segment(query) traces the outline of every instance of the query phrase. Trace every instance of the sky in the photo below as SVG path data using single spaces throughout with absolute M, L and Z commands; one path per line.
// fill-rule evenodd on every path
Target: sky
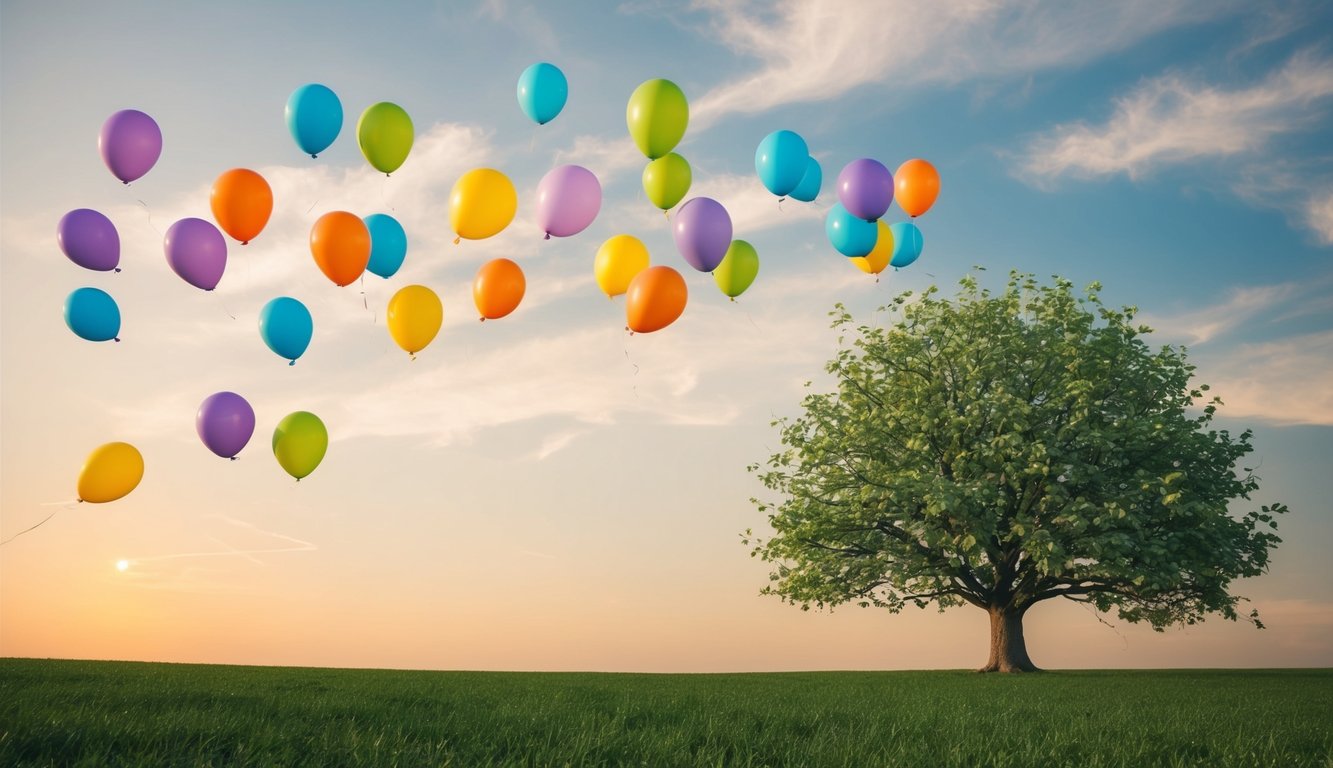
M 838 347 L 828 313 L 838 301 L 866 323 L 899 292 L 939 285 L 947 296 L 968 273 L 997 288 L 1011 269 L 1102 285 L 1107 304 L 1137 306 L 1154 343 L 1185 345 L 1199 380 L 1223 397 L 1222 427 L 1253 430 L 1260 491 L 1235 513 L 1278 500 L 1289 505 L 1269 574 L 1233 585 L 1262 615 L 1267 630 L 1220 619 L 1161 633 L 1051 600 L 1028 613 L 1026 637 L 1034 663 L 1051 668 L 1330 666 L 1333 662 L 1333 472 L 1333 9 L 1326 4 L 1164 0 L 1088 3 L 980 0 L 955 3 L 820 2 L 428 3 L 72 3 L 5 0 L 0 22 L 0 538 L 0 656 L 356 667 L 684 672 L 978 667 L 986 659 L 988 618 L 978 609 L 804 612 L 759 593 L 769 572 L 741 543 L 742 531 L 767 527 L 750 499 L 767 493 L 747 468 L 781 448 L 772 420 L 792 416 Z M 667 219 L 641 192 L 642 157 L 626 132 L 625 103 L 641 81 L 672 79 L 690 100 L 690 126 L 678 150 L 693 166 L 691 196 L 715 197 L 762 260 L 757 282 L 733 304 L 676 252 Z M 943 192 L 919 223 L 926 244 L 919 262 L 876 279 L 852 268 L 823 235 L 838 169 L 864 156 L 890 167 L 919 156 L 939 168 Z M 258 170 L 275 192 L 274 216 L 249 246 L 230 242 L 225 276 L 211 294 L 184 283 L 164 263 L 162 233 L 179 218 L 208 218 L 212 180 L 235 166 Z M 678 322 L 654 334 L 626 334 L 623 299 L 608 300 L 593 282 L 593 256 L 606 237 L 632 233 L 686 278 L 690 302 Z M 337 288 L 316 269 L 307 243 L 311 223 L 328 210 L 392 214 L 408 232 L 408 258 L 399 274 Z M 474 167 L 500 168 L 518 188 L 517 218 L 497 237 L 453 245 L 448 213 L 453 182 Z M 593 170 L 605 193 L 597 221 L 575 237 L 544 240 L 535 215 L 537 181 L 566 162 Z M 778 128 L 799 132 L 824 170 L 825 186 L 814 203 L 780 202 L 759 183 L 753 160 L 759 140 Z M 125 187 L 103 165 L 95 142 L 104 119 L 126 107 L 150 113 L 164 132 L 164 153 L 149 174 Z M 145 456 L 145 477 L 135 492 L 111 504 L 74 504 L 76 479 L 91 449 L 116 439 L 134 443 Z M 342 134 L 317 160 L 300 153 L 282 118 L 288 95 L 311 81 L 330 86 L 345 108 Z M 369 168 L 355 141 L 356 116 L 379 100 L 402 105 L 415 123 L 415 146 L 389 178 Z M 383 320 L 389 296 L 411 282 L 432 286 L 445 305 L 441 335 L 413 361 L 391 341 Z M 110 216 L 122 240 L 121 274 L 84 271 L 59 252 L 55 224 L 76 207 Z M 209 453 L 193 428 L 199 403 L 222 390 L 243 394 L 258 414 L 254 437 L 233 463 Z M 268 445 L 277 421 L 296 409 L 318 413 L 332 437 L 325 461 L 299 484 L 280 469 Z M 259 308 L 278 294 L 299 297 L 314 314 L 315 340 L 294 367 L 267 350 L 257 332 Z M 504 255 L 523 266 L 528 294 L 509 318 L 478 323 L 470 283 L 483 262 Z M 111 292 L 124 316 L 120 343 L 87 343 L 65 328 L 61 306 L 82 285 Z M 539 128 L 518 109 L 517 76 L 536 61 L 551 61 L 568 76 L 570 99 L 557 119 Z

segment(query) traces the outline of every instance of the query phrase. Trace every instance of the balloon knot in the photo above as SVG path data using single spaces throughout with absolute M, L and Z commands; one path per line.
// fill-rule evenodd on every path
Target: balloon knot
M 388 173 L 386 173 L 386 178 L 390 178 L 392 176 Z
M 128 181 L 122 181 L 123 185 L 128 186 L 129 186 L 130 182 Z
M 479 317 L 479 322 L 485 322 L 485 321 L 487 318 L 483 316 L 481 317 Z
M 77 501 L 79 503 L 84 503 L 85 501 L 84 499 L 80 498 L 78 498 Z
M 237 459 L 236 455 L 228 458 L 231 461 L 236 461 Z
M 317 154 L 313 153 L 310 155 L 312 159 L 317 159 Z
M 460 237 L 456 237 L 453 241 L 453 244 L 456 245 L 460 244 L 461 239 L 461 235 Z
M 122 271 L 121 268 L 117 267 L 112 270 L 116 273 L 120 273 Z
M 247 240 L 248 241 L 243 241 L 242 244 L 243 246 L 248 244 L 249 241 Z
M 410 355 L 410 359 L 413 363 L 417 359 L 415 355 L 415 353 L 409 353 Z
M 122 340 L 118 337 L 116 337 L 112 339 L 114 342 L 118 343 Z
M 549 240 L 551 239 L 551 235 L 549 232 L 545 234 L 544 239 L 545 240 Z
M 735 298 L 733 297 L 729 297 L 729 301 L 733 303 L 735 302 Z
M 291 360 L 290 359 L 288 365 L 290 366 L 294 366 L 296 361 L 294 359 Z

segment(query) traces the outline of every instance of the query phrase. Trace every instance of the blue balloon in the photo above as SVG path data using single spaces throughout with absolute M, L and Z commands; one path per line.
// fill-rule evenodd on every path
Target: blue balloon
M 404 229 L 396 219 L 388 215 L 376 213 L 363 218 L 371 237 L 371 252 L 366 269 L 374 274 L 386 279 L 397 273 L 404 261 L 407 249 L 407 241 Z
M 780 130 L 769 134 L 759 143 L 755 156 L 756 170 L 762 183 L 772 193 L 781 197 L 787 196 L 799 185 L 806 171 L 809 154 L 807 144 L 801 136 L 789 130 Z
M 804 174 L 796 188 L 790 192 L 789 197 L 805 202 L 812 202 L 817 198 L 822 186 L 822 170 L 817 160 L 808 156 Z
M 878 223 L 866 221 L 853 215 L 840 202 L 831 208 L 826 218 L 826 236 L 837 251 L 848 257 L 859 257 L 867 255 L 873 250 L 878 238 Z
M 896 268 L 906 267 L 916 261 L 923 249 L 923 237 L 918 227 L 909 222 L 898 222 L 888 226 L 894 238 L 894 250 L 889 264 Z
M 313 322 L 310 312 L 300 301 L 289 297 L 279 297 L 268 302 L 261 310 L 259 324 L 260 334 L 267 346 L 281 357 L 288 359 L 291 366 L 306 351 L 313 334 Z
M 121 324 L 121 316 L 117 303 L 109 294 L 97 288 L 83 287 L 71 292 L 65 301 L 64 310 L 65 321 L 70 330 L 83 339 L 96 342 L 111 340 L 120 341 L 117 337 Z
M 549 63 L 542 62 L 529 66 L 520 76 L 517 86 L 517 98 L 520 107 L 529 118 L 541 125 L 551 121 L 562 111 L 568 96 L 568 84 L 565 76 L 560 69 Z
M 336 94 L 326 86 L 312 83 L 297 88 L 288 99 L 285 112 L 286 120 L 289 130 L 302 151 L 314 157 L 333 143 L 341 129 L 343 121 L 342 105 Z

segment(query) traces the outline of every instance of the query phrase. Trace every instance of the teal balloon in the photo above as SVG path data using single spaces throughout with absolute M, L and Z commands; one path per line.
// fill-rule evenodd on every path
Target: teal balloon
M 371 237 L 371 252 L 366 270 L 386 279 L 394 275 L 400 268 L 404 261 L 407 249 L 407 239 L 404 229 L 396 219 L 388 215 L 376 213 L 363 218 Z
M 288 128 L 300 149 L 314 158 L 332 144 L 340 132 L 343 121 L 342 105 L 336 94 L 326 86 L 312 83 L 297 88 L 288 99 L 285 112 Z
M 841 203 L 837 203 L 830 209 L 825 222 L 826 234 L 830 242 L 837 251 L 848 257 L 863 257 L 872 251 L 878 238 L 877 224 L 852 215 Z
M 896 268 L 906 267 L 917 260 L 923 250 L 923 239 L 921 231 L 911 222 L 898 222 L 888 226 L 894 238 L 894 250 L 889 264 Z
M 562 71 L 551 63 L 541 62 L 530 66 L 520 75 L 517 86 L 517 98 L 521 109 L 530 119 L 541 125 L 553 120 L 562 110 L 568 98 L 568 82 Z
M 259 322 L 260 334 L 267 346 L 275 353 L 281 357 L 289 360 L 289 365 L 294 365 L 295 361 L 306 351 L 313 334 L 313 321 L 310 313 L 303 303 L 290 297 L 279 297 L 268 302 L 261 310 Z
M 805 170 L 800 182 L 795 189 L 790 192 L 789 197 L 804 202 L 812 202 L 817 198 L 822 186 L 822 169 L 818 161 L 809 156 L 806 160 Z
M 66 299 L 64 306 L 64 319 L 69 329 L 82 339 L 97 342 L 112 340 L 119 341 L 118 336 L 121 325 L 121 316 L 117 303 L 109 294 L 97 288 L 83 287 L 71 292 Z
M 770 192 L 781 197 L 789 195 L 800 183 L 806 171 L 806 162 L 809 157 L 808 147 L 804 139 L 794 132 L 787 130 L 780 130 L 769 134 L 758 145 L 755 156 L 756 171 L 761 181 Z

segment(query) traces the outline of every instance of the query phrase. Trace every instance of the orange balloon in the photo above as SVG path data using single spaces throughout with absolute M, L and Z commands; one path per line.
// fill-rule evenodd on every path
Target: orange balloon
M 353 282 L 362 275 L 369 261 L 371 249 L 371 238 L 367 227 L 360 217 L 346 211 L 335 211 L 324 214 L 316 221 L 310 232 L 310 248 L 316 263 L 324 274 L 338 286 L 345 286 Z
M 938 173 L 932 164 L 922 159 L 910 159 L 899 166 L 894 175 L 895 187 L 894 198 L 909 216 L 916 217 L 926 212 L 935 202 L 940 190 L 940 181 Z
M 631 281 L 626 296 L 626 311 L 627 325 L 632 332 L 649 333 L 665 328 L 681 316 L 686 306 L 688 293 L 686 283 L 679 273 L 671 267 L 659 265 L 643 270 Z
M 225 172 L 216 179 L 211 190 L 210 203 L 213 214 L 221 229 L 244 245 L 257 236 L 267 224 L 273 209 L 273 196 L 269 185 L 261 175 L 251 170 L 236 167 Z
M 504 317 L 516 309 L 524 296 L 526 285 L 524 274 L 518 264 L 506 258 L 497 258 L 483 265 L 475 276 L 473 284 L 473 294 L 474 302 L 483 319 L 496 319 Z

